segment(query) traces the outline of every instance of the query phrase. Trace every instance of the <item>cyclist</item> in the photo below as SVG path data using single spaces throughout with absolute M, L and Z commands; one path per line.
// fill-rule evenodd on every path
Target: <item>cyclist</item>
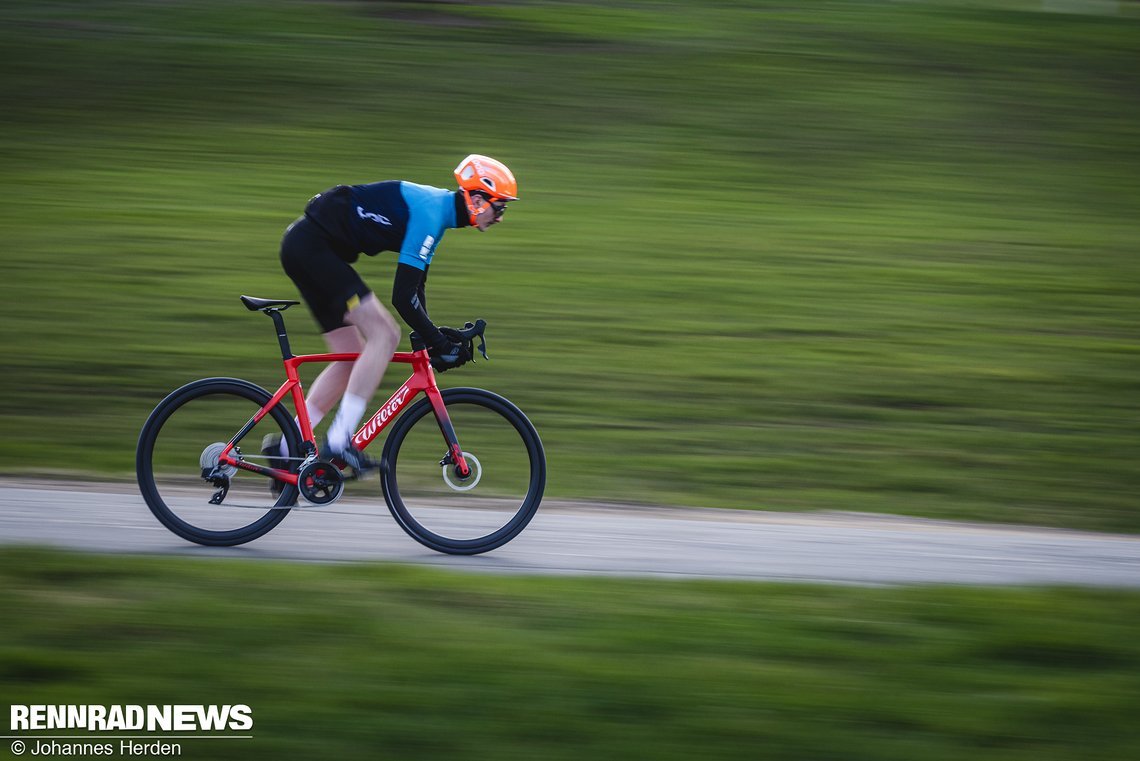
M 462 365 L 471 358 L 465 346 L 449 337 L 434 324 L 427 313 L 425 289 L 427 274 L 437 247 L 447 229 L 471 226 L 483 232 L 501 220 L 508 201 L 517 200 L 517 182 L 509 169 L 497 160 L 474 153 L 462 160 L 453 172 L 460 188 L 453 191 L 402 181 L 385 181 L 351 186 L 339 185 L 310 199 L 302 216 L 288 227 L 281 244 L 280 261 L 322 330 L 323 337 L 331 353 L 360 353 L 355 363 L 332 363 L 314 380 L 305 404 L 313 427 L 341 400 L 321 451 L 352 467 L 358 474 L 378 465 L 350 442 L 399 342 L 402 330 L 352 266 L 362 253 L 372 257 L 384 250 L 398 253 L 391 300 L 397 312 L 428 346 L 435 368 L 441 371 Z M 263 442 L 263 453 L 287 457 L 287 446 L 274 437 Z

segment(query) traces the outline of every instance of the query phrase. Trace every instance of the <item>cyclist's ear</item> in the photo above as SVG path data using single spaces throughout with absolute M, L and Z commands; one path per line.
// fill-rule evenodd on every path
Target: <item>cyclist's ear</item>
M 490 197 L 485 193 L 477 190 L 471 192 L 471 195 L 473 202 L 479 210 L 486 208 L 491 202 Z

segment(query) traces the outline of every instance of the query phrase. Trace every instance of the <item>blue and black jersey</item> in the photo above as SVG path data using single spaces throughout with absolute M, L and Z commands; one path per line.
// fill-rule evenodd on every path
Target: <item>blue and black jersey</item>
M 424 271 L 430 263 L 438 245 L 447 229 L 463 226 L 467 219 L 458 213 L 459 200 L 455 192 L 404 181 L 385 181 L 374 183 L 336 187 L 315 197 L 306 208 L 305 214 L 328 234 L 340 256 L 351 263 L 362 253 L 373 256 L 382 251 L 399 252 L 399 262 Z

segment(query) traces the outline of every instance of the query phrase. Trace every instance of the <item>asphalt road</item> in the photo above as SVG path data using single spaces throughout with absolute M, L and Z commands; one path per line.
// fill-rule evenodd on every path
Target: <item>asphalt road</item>
M 376 561 L 411 563 L 468 571 L 533 574 L 586 574 L 821 582 L 879 585 L 934 583 L 985 585 L 1032 585 L 1061 584 L 1140 588 L 1140 537 L 1047 529 L 956 523 L 874 515 L 838 513 L 814 514 L 590 505 L 546 502 L 528 528 L 510 544 L 488 554 L 471 557 L 444 556 L 421 547 L 399 529 L 378 494 L 374 500 L 349 497 L 318 511 L 293 511 L 275 530 L 252 543 L 234 548 L 207 548 L 187 543 L 167 531 L 153 518 L 134 485 L 0 481 L 0 544 L 36 544 L 98 552 L 257 559 L 270 558 L 317 562 Z

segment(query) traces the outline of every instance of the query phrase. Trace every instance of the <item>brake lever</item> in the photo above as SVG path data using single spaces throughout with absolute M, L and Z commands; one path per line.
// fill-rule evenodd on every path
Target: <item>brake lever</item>
M 479 345 L 476 347 L 485 360 L 489 361 L 489 357 L 486 348 L 486 339 L 484 333 L 487 324 L 482 320 L 480 320 L 476 323 L 467 322 L 462 330 L 467 331 L 477 327 L 479 331 L 470 340 L 473 345 L 475 336 L 479 338 Z

